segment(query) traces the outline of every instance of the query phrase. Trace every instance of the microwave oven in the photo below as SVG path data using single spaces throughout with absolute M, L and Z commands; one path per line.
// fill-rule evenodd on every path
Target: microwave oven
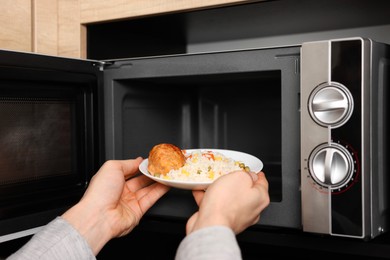
M 75 203 L 83 194 L 91 177 L 105 160 L 147 157 L 150 149 L 156 144 L 164 142 L 175 144 L 183 149 L 200 148 L 217 148 L 241 151 L 254 155 L 262 160 L 269 184 L 270 204 L 264 211 L 256 227 L 287 228 L 312 233 L 369 239 L 387 231 L 388 207 L 388 152 L 386 144 L 389 61 L 390 51 L 388 45 L 358 37 L 304 43 L 299 45 L 205 53 L 185 54 L 98 61 L 74 59 L 0 50 L 0 202 L 0 242 L 35 233 L 43 225 Z M 152 207 L 145 216 L 157 219 L 187 219 L 197 208 L 190 191 L 173 188 Z

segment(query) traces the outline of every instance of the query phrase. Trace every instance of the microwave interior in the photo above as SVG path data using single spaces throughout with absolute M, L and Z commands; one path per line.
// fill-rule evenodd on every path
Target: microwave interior
M 106 150 L 106 158 L 115 159 L 133 158 L 140 156 L 147 158 L 149 152 L 154 145 L 161 143 L 172 143 L 183 149 L 206 148 L 213 148 L 235 150 L 251 154 L 262 160 L 269 185 L 271 204 L 262 214 L 262 224 L 269 226 L 280 226 L 300 228 L 299 156 L 299 74 L 297 70 L 299 54 L 299 48 L 287 48 L 232 52 L 155 57 L 144 59 L 133 59 L 113 61 L 104 71 L 104 83 Z M 146 215 L 170 218 L 188 218 L 196 209 L 196 205 L 190 191 L 173 188 L 148 211 Z

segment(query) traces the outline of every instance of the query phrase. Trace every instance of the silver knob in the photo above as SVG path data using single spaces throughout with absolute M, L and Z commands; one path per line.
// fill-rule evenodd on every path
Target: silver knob
M 335 143 L 333 143 L 330 145 L 324 144 L 316 148 L 312 153 L 309 159 L 309 167 L 310 173 L 314 180 L 319 184 L 323 186 L 327 187 L 331 189 L 337 189 L 342 187 L 350 181 L 353 175 L 354 165 L 352 156 L 345 147 Z
M 310 114 L 315 121 L 319 124 L 323 126 L 327 126 L 338 127 L 345 123 L 350 117 L 352 113 L 353 109 L 353 99 L 351 94 L 347 88 L 339 83 L 333 82 L 330 84 L 324 83 L 316 87 L 310 96 L 308 105 Z

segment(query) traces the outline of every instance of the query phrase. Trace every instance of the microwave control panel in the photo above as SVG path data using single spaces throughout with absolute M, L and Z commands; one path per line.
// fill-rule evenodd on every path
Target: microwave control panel
M 377 175 L 382 173 L 371 171 L 370 160 L 377 143 L 371 143 L 373 139 L 371 135 L 374 128 L 370 125 L 372 114 L 371 107 L 374 99 L 380 97 L 376 85 L 371 82 L 372 59 L 375 55 L 371 40 L 360 38 L 343 39 L 304 43 L 301 49 L 301 161 L 302 217 L 303 231 L 358 238 L 372 238 L 384 230 L 378 218 L 381 213 L 379 207 L 372 205 L 372 198 L 381 197 L 373 187 L 378 179 Z

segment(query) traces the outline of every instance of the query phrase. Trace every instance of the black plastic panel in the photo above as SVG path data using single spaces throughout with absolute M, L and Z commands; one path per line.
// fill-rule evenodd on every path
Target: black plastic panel
M 352 95 L 354 100 L 354 110 L 350 119 L 342 126 L 332 130 L 332 136 L 333 142 L 339 142 L 343 145 L 349 148 L 355 159 L 355 171 L 352 182 L 341 191 L 333 191 L 331 204 L 332 206 L 332 232 L 336 234 L 340 234 L 358 236 L 362 236 L 363 232 L 363 211 L 362 194 L 364 194 L 362 188 L 362 175 L 360 165 L 361 164 L 362 146 L 361 138 L 362 134 L 362 101 L 361 92 L 362 80 L 362 42 L 358 40 L 353 41 L 346 41 L 332 42 L 332 63 L 331 80 L 342 84 L 348 88 Z

